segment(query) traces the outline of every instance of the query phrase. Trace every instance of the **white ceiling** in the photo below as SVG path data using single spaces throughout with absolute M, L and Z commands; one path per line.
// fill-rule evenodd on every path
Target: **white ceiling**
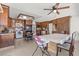
M 23 13 L 29 15 L 31 15 L 37 18 L 42 17 L 43 19 L 43 16 L 47 16 L 47 14 L 51 11 L 46 11 L 42 9 L 46 8 L 50 8 L 56 3 L 4 3 L 10 7 L 10 16 L 16 18 L 19 13 Z M 72 3 L 62 3 L 61 2 L 60 7 L 67 6 L 69 5 L 71 7 L 68 9 L 62 10 L 60 11 L 60 15 L 58 15 L 54 13 L 51 14 L 51 16 L 56 17 L 54 16 L 59 16 L 64 15 L 62 16 L 69 15 L 79 15 L 78 10 L 79 12 L 79 7 L 78 9 L 79 4 L 75 3 L 71 4 Z M 49 16 L 50 16 L 50 15 L 49 14 Z
M 11 6 L 10 7 L 10 15 L 14 16 L 12 14 L 16 13 L 14 14 L 18 13 L 17 14 L 21 13 L 34 15 L 35 17 L 39 17 L 47 14 L 49 11 L 45 11 L 42 9 L 47 8 L 51 8 L 53 4 L 49 3 L 51 4 L 47 3 L 10 3 L 5 5 Z M 15 12 L 14 13 L 14 11 L 15 11 Z

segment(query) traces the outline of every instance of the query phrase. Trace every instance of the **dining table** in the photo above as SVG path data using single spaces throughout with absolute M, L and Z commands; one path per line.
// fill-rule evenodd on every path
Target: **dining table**
M 63 34 L 55 33 L 54 34 L 42 35 L 39 36 L 41 39 L 42 40 L 46 42 L 46 43 L 50 42 L 50 41 L 58 44 L 62 44 L 66 41 L 70 39 L 68 38 L 71 37 L 67 34 Z
M 58 44 L 62 44 L 63 46 L 64 42 L 65 42 L 69 40 L 70 36 L 69 34 L 63 34 L 59 33 L 56 33 L 52 34 L 42 35 L 38 36 L 42 39 L 41 40 L 48 44 L 48 50 L 56 53 Z

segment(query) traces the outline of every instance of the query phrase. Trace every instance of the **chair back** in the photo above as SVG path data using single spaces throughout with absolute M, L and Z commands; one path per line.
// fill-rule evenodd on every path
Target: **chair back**
M 71 55 L 74 51 L 74 43 L 75 39 L 78 34 L 78 32 L 73 32 L 72 35 L 71 43 L 70 44 L 69 52 Z
M 34 39 L 37 45 L 41 45 L 42 43 L 42 41 L 40 37 L 38 36 L 34 36 Z

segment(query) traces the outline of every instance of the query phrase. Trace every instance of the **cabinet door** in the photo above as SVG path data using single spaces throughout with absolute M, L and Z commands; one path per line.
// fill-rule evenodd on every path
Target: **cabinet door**
M 4 47 L 8 47 L 9 46 L 14 45 L 14 34 L 12 33 L 6 33 L 8 34 L 0 35 L 0 48 Z
M 8 25 L 8 20 L 9 12 L 9 8 L 6 6 L 2 5 L 3 11 L 2 15 L 1 13 L 0 16 L 0 25 L 3 25 L 7 27 Z
M 41 24 L 42 30 L 44 30 L 48 29 L 48 27 L 49 23 L 47 22 L 42 22 Z
M 48 23 L 47 22 L 43 22 L 41 23 L 43 27 L 47 27 Z
M 56 19 L 52 21 L 52 25 L 55 25 L 55 28 L 57 28 L 57 20 Z
M 26 20 L 26 25 L 32 25 L 32 20 Z
M 37 28 L 41 28 L 36 32 L 40 34 L 40 33 L 43 34 L 41 33 L 48 34 L 48 27 L 49 23 L 47 22 L 37 22 L 36 24 Z
M 60 33 L 69 33 L 69 22 L 70 18 L 68 17 L 65 17 L 57 19 L 57 31 Z
M 61 33 L 63 29 L 63 24 L 64 26 L 62 18 L 58 18 L 60 19 L 57 19 L 57 30 L 60 34 Z
M 13 25 L 13 23 L 12 18 L 8 18 L 8 27 L 12 27 Z

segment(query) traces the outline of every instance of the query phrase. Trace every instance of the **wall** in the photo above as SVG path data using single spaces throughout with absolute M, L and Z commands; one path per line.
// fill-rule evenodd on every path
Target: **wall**
M 73 17 L 72 17 L 70 22 L 70 26 L 71 28 L 70 29 L 71 33 L 75 31 L 78 31 L 79 33 L 79 17 L 77 16 Z
M 79 32 L 79 16 L 75 16 L 71 18 L 70 25 L 70 33 L 72 33 L 76 31 Z M 76 38 L 76 40 L 79 40 L 79 34 Z

